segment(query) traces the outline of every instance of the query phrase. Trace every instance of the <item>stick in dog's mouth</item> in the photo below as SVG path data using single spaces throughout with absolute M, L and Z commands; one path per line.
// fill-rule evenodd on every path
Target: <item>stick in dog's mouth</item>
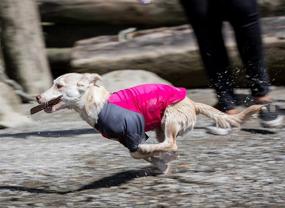
M 36 106 L 32 108 L 31 107 L 30 114 L 34 114 L 45 109 L 49 107 L 53 107 L 51 106 L 55 105 L 61 101 L 62 95 L 59 96 L 49 101 Z

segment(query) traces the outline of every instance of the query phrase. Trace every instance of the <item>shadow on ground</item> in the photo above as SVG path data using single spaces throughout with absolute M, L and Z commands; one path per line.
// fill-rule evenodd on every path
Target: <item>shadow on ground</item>
M 94 134 L 98 133 L 95 129 L 87 128 L 83 129 L 79 129 L 65 130 L 45 131 L 37 131 L 18 133 L 8 133 L 0 134 L 0 138 L 7 137 L 20 138 L 24 139 L 31 136 L 44 137 L 67 137 L 79 135 L 88 134 Z
M 137 178 L 144 177 L 152 176 L 156 176 L 158 175 L 152 167 L 147 167 L 137 170 L 131 170 L 119 172 L 114 174 L 110 176 L 104 177 L 91 183 L 84 185 L 83 185 L 79 188 L 74 190 L 64 191 L 51 190 L 40 188 L 33 188 L 21 186 L 8 186 L 10 185 L 2 186 L 0 184 L 0 190 L 21 191 L 32 193 L 49 194 L 61 194 L 61 195 L 78 192 L 81 191 L 93 189 L 108 188 L 121 185 Z

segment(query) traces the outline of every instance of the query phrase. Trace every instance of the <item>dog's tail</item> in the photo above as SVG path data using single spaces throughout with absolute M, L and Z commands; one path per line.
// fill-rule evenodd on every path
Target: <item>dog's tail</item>
M 208 105 L 201 103 L 194 102 L 195 110 L 197 114 L 202 114 L 212 119 L 216 122 L 217 126 L 223 128 L 231 128 L 232 126 L 237 127 L 238 127 L 252 115 L 259 112 L 262 107 L 262 105 L 253 105 L 247 108 L 241 112 L 237 114 L 231 115 L 226 114 Z

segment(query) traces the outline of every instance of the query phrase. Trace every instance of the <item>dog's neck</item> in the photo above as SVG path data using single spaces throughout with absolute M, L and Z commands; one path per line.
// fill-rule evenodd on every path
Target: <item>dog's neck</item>
M 78 104 L 74 109 L 74 110 L 78 112 L 84 121 L 85 120 L 90 126 L 94 127 L 97 122 L 98 118 L 98 116 L 104 105 L 107 101 L 110 94 L 103 86 L 91 85 L 93 86 L 88 87 L 88 88 L 82 96 Z

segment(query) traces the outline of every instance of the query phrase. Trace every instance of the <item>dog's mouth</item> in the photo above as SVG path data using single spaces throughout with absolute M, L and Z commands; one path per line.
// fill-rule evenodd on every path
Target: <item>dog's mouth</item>
M 47 102 L 41 103 L 40 104 L 40 105 L 34 107 L 30 110 L 31 114 L 37 113 L 38 112 L 42 110 L 43 110 L 47 113 L 51 113 L 56 111 L 64 107 L 64 103 L 61 98 L 62 98 L 62 95 L 59 96 Z
M 47 105 L 47 107 L 43 110 L 47 113 L 52 113 L 56 111 L 61 109 L 64 105 L 64 103 L 61 99 L 59 102 L 55 104 L 51 104 Z

